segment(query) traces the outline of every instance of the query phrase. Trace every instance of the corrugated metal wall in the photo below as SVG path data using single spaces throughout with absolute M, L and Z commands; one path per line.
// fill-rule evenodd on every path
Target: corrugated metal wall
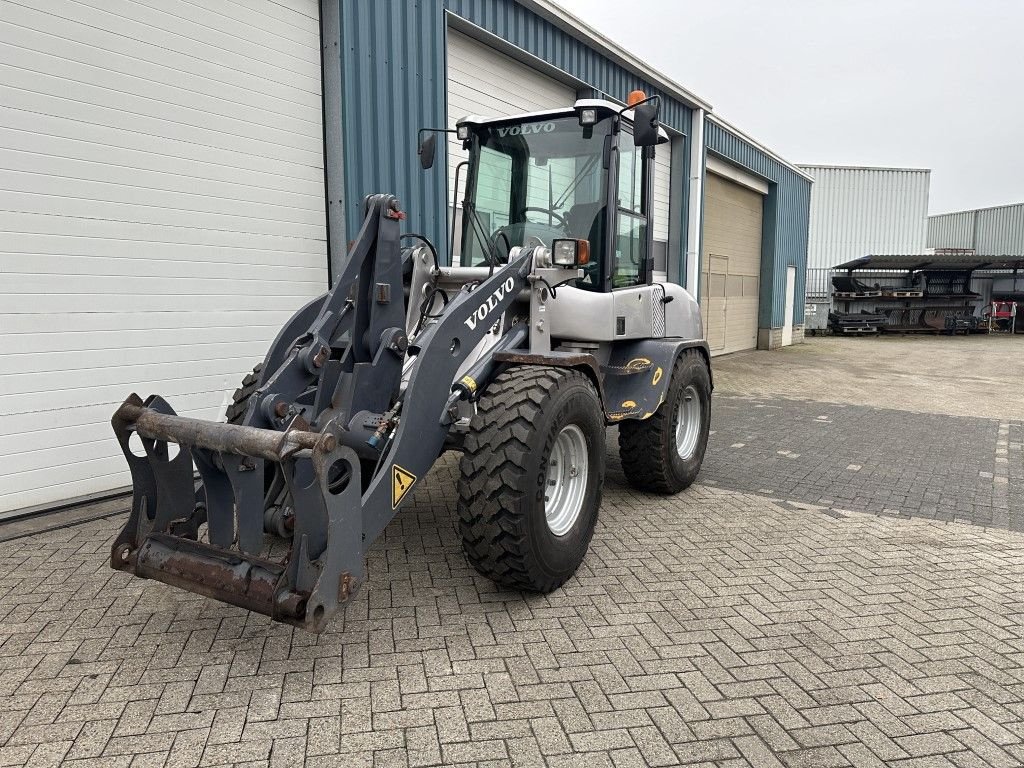
M 974 211 L 966 211 L 928 217 L 926 248 L 950 248 L 965 249 L 973 247 L 974 237 Z
M 808 257 L 808 269 L 828 268 L 866 255 L 918 253 L 925 248 L 930 171 L 924 169 L 864 168 L 800 165 L 802 169 L 814 177 L 811 198 Z
M 417 0 L 413 2 L 375 2 L 371 0 L 336 0 L 340 3 L 342 91 L 346 231 L 354 239 L 362 220 L 359 204 L 366 194 L 384 192 L 396 194 L 408 216 L 406 231 L 421 232 L 443 247 L 445 240 L 445 158 L 440 154 L 432 171 L 422 171 L 417 154 L 417 132 L 420 127 L 445 127 L 445 27 L 442 0 Z
M 975 233 L 975 248 L 978 253 L 1006 255 L 1024 255 L 1024 204 L 978 210 L 976 214 Z
M 416 154 L 416 133 L 419 127 L 442 127 L 445 120 L 445 9 L 556 67 L 600 92 L 622 100 L 633 89 L 642 89 L 649 95 L 660 94 L 663 98 L 661 117 L 665 126 L 685 135 L 690 133 L 691 109 L 603 56 L 599 53 L 512 0 L 418 0 L 408 3 L 379 3 L 372 0 L 341 0 L 342 67 L 344 95 L 345 179 L 348 200 L 346 222 L 350 234 L 357 231 L 361 218 L 357 203 L 369 191 L 395 191 L 407 210 L 411 229 L 421 231 L 439 244 L 446 244 L 444 159 L 440 154 L 433 170 L 422 172 Z M 685 253 L 685 193 L 680 210 L 681 251 L 675 256 L 681 262 Z M 689 175 L 688 150 L 681 152 L 683 178 Z
M 673 150 L 673 172 L 688 180 L 692 110 L 579 40 L 512 0 L 417 0 L 407 3 L 380 3 L 373 0 L 340 0 L 341 22 L 347 224 L 350 233 L 356 232 L 360 221 L 358 202 L 366 192 L 391 190 L 398 194 L 409 215 L 409 228 L 423 232 L 440 244 L 447 243 L 444 160 L 440 156 L 433 171 L 421 172 L 416 155 L 416 133 L 419 127 L 443 126 L 445 115 L 445 10 L 537 57 L 602 94 L 621 99 L 633 89 L 663 96 L 661 119 L 665 126 L 685 136 Z M 810 184 L 795 171 L 717 125 L 708 122 L 707 147 L 774 184 L 766 202 L 765 247 L 772 263 L 762 271 L 771 278 L 762 280 L 761 327 L 782 327 L 786 265 L 798 266 L 797 297 L 804 289 Z M 669 274 L 684 275 L 689 184 L 684 183 L 678 217 L 679 247 L 670 257 Z M 795 322 L 803 322 L 803 303 L 797 301 Z
M 973 248 L 977 253 L 987 255 L 1024 255 L 1024 203 L 1011 205 L 944 214 L 928 217 L 927 246 L 933 248 Z
M 799 298 L 804 296 L 807 258 L 809 210 L 812 183 L 793 170 L 711 120 L 705 122 L 706 149 L 771 182 L 769 193 L 764 200 L 763 247 L 760 296 L 759 328 L 782 328 L 784 320 L 786 266 L 796 266 L 794 323 L 802 324 L 804 320 L 804 303 Z

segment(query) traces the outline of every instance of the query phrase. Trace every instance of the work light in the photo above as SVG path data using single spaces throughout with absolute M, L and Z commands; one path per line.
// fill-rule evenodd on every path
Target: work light
M 552 261 L 555 266 L 566 268 L 572 268 L 589 263 L 589 241 L 582 239 L 557 239 L 552 241 Z

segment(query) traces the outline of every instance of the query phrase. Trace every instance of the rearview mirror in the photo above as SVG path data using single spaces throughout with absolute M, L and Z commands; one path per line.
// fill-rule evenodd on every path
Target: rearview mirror
M 659 105 L 657 101 L 651 101 L 635 106 L 634 111 L 634 121 L 633 132 L 635 146 L 640 147 L 654 146 L 658 143 L 659 133 Z
M 424 133 L 421 139 L 418 151 L 421 167 L 425 170 L 430 169 L 434 163 L 436 148 L 436 133 Z

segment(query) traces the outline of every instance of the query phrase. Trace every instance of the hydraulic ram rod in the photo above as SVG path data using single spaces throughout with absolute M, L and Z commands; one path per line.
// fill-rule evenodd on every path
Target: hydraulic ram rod
M 337 440 L 332 434 L 297 430 L 282 432 L 252 427 L 213 422 L 173 415 L 167 415 L 126 401 L 114 415 L 145 438 L 172 442 L 235 455 L 259 457 L 274 461 L 279 461 L 302 450 L 311 450 L 320 445 L 325 452 L 333 451 Z

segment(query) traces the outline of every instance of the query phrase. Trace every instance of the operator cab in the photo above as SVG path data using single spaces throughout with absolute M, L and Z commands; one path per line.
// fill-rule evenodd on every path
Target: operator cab
M 579 100 L 570 108 L 492 119 L 469 116 L 458 121 L 456 131 L 468 153 L 465 200 L 461 201 L 461 267 L 505 263 L 513 247 L 551 246 L 556 239 L 577 241 L 577 259 L 584 276 L 575 283 L 578 288 L 600 292 L 650 283 L 653 266 L 652 254 L 651 203 L 654 145 L 669 141 L 666 132 L 658 126 L 657 96 L 648 100 L 640 91 L 630 94 L 629 107 L 598 99 Z M 426 168 L 433 164 L 433 134 L 421 143 L 421 160 Z

